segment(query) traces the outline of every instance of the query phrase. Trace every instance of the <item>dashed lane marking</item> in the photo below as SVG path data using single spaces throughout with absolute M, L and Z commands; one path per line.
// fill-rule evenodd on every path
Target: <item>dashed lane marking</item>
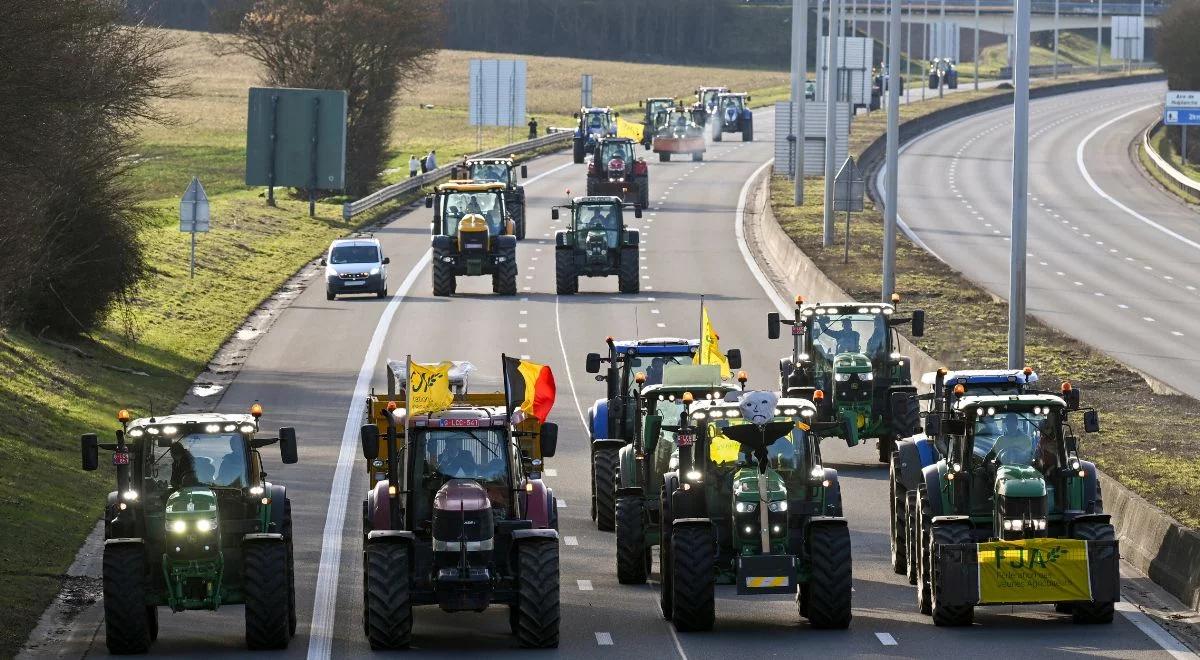
M 878 632 L 874 634 L 883 646 L 897 646 L 898 643 L 891 633 Z
M 580 591 L 594 591 L 593 586 L 591 580 L 577 580 L 577 586 Z
M 611 634 L 607 632 L 596 632 L 595 636 L 597 644 L 603 646 L 613 646 L 613 640 Z

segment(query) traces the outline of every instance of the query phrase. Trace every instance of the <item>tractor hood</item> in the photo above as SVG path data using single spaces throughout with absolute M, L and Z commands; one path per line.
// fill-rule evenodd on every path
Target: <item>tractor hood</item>
M 1027 466 L 1000 466 L 997 470 L 995 486 L 995 494 L 1008 498 L 1019 497 L 1036 498 L 1046 496 L 1047 492 L 1045 481 L 1041 473 L 1033 467 Z
M 734 475 L 733 486 L 734 500 L 740 502 L 756 502 L 760 501 L 758 489 L 758 473 L 756 467 L 748 467 L 740 470 Z M 774 469 L 768 469 L 767 476 L 768 491 L 766 500 L 770 502 L 779 501 L 787 500 L 787 491 L 782 477 Z
M 835 373 L 870 373 L 872 370 L 872 363 L 868 356 L 862 353 L 841 353 L 835 356 L 833 365 Z
M 451 479 L 439 489 L 435 497 L 432 524 L 434 552 L 489 551 L 493 549 L 494 520 L 490 502 L 485 489 L 476 481 L 464 479 Z
M 485 489 L 475 481 L 466 479 L 451 479 L 439 489 L 434 500 L 434 509 L 440 511 L 477 511 L 490 509 L 490 503 Z
M 172 558 L 193 558 L 196 551 L 201 547 L 204 552 L 215 551 L 219 545 L 218 514 L 217 496 L 212 489 L 202 486 L 183 487 L 167 497 L 164 520 L 167 543 L 173 550 Z

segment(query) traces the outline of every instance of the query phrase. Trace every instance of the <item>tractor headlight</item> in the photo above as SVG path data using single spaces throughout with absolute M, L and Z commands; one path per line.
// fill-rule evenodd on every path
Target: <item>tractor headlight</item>
M 797 360 L 800 362 L 805 362 L 809 360 L 811 356 L 807 353 L 801 353 L 797 356 Z
M 873 373 L 867 372 L 869 373 L 866 373 L 860 374 L 860 379 L 864 381 L 872 381 L 873 379 Z
M 206 519 L 202 519 L 197 521 L 196 526 L 197 530 L 202 533 L 206 533 L 212 530 L 215 526 L 210 520 Z
M 757 509 L 757 504 L 753 502 L 736 502 L 735 509 L 737 513 L 754 513 Z
M 786 501 L 773 501 L 768 504 L 768 511 L 778 513 L 787 511 L 788 506 Z
M 1046 528 L 1046 519 L 1036 519 L 1032 521 L 1032 525 L 1033 529 L 1040 531 L 1044 531 Z
M 847 382 L 850 378 L 850 374 L 846 373 L 835 373 L 834 378 L 836 382 Z
M 249 489 L 249 493 L 253 496 L 260 496 L 263 494 L 264 490 L 262 486 L 253 486 Z
M 138 496 L 138 492 L 134 490 L 126 490 L 122 495 L 123 499 L 127 501 L 133 501 L 137 500 Z
M 701 472 L 695 470 L 687 472 L 686 477 L 689 481 L 699 481 L 702 476 Z
M 1070 470 L 1077 471 L 1081 470 L 1081 462 L 1077 460 L 1072 460 L 1070 466 Z
M 164 436 L 173 436 L 177 434 L 178 430 L 176 426 L 172 425 L 168 425 L 161 428 Z
M 1007 531 L 1022 531 L 1024 528 L 1024 521 L 1021 519 L 1007 519 L 1003 521 L 1003 528 Z
M 186 531 L 186 522 L 183 520 L 176 520 L 170 523 L 170 528 L 173 532 L 181 534 Z
M 239 430 L 243 433 L 253 433 L 256 429 L 253 424 L 244 424 L 239 427 Z
M 223 428 L 224 433 L 225 432 L 232 432 L 238 429 L 236 424 L 226 424 Z
M 205 426 L 205 433 L 214 434 L 220 432 L 220 425 L 216 424 L 209 424 Z
M 812 468 L 810 472 L 810 476 L 814 479 L 821 479 L 824 475 L 824 471 L 823 467 L 819 463 Z

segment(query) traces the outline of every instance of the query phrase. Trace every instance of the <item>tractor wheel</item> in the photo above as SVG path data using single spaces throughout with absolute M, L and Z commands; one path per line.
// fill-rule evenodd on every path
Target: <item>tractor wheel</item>
M 647 552 L 645 540 L 644 515 L 644 504 L 641 496 L 626 496 L 617 498 L 615 523 L 617 554 L 617 573 L 619 584 L 642 584 L 646 582 L 648 571 L 645 560 L 651 556 Z
M 433 278 L 433 294 L 440 297 L 452 295 L 456 289 L 456 280 L 451 265 L 442 260 L 449 255 L 445 252 L 440 250 L 434 250 L 432 274 Z
M 517 606 L 517 639 L 521 646 L 527 648 L 553 648 L 559 645 L 560 602 L 559 589 L 560 568 L 558 547 L 556 539 L 526 539 L 518 545 L 517 574 L 518 585 Z
M 515 219 L 515 233 L 517 240 L 524 240 L 526 237 L 526 210 L 523 203 L 514 205 L 514 210 L 513 215 Z
M 889 470 L 889 480 L 890 530 L 889 539 L 891 563 L 894 572 L 901 575 L 905 574 L 907 565 L 907 555 L 905 543 L 905 537 L 904 506 L 906 498 L 906 489 L 899 483 L 900 463 L 899 453 L 894 453 L 891 458 Z
M 291 508 L 290 498 L 285 498 L 285 510 L 283 528 L 283 533 L 287 550 L 288 591 L 289 599 L 289 636 L 294 638 L 297 628 L 298 622 L 295 599 L 295 583 L 294 560 L 293 538 Z
M 647 177 L 646 184 L 640 189 L 638 203 L 642 209 L 648 209 L 650 202 L 650 196 L 648 183 L 648 179 Z
M 916 509 L 917 493 L 911 490 L 906 492 L 904 515 L 904 537 L 907 562 L 906 567 L 906 576 L 910 585 L 915 585 L 917 581 L 917 559 L 919 555 L 917 547 Z
M 821 525 L 811 529 L 809 553 L 811 574 L 807 587 L 808 605 L 807 618 L 814 627 L 825 629 L 843 629 L 849 626 L 852 616 L 852 560 L 851 543 L 848 527 Z
M 660 162 L 671 162 L 671 153 L 667 152 L 661 152 L 658 154 Z
M 368 642 L 373 650 L 399 649 L 409 646 L 412 635 L 413 616 L 410 590 L 409 551 L 407 546 L 399 543 L 371 543 L 365 550 L 365 561 L 367 604 L 366 620 Z
M 147 585 L 144 549 L 142 545 L 133 543 L 105 546 L 103 557 L 103 582 L 106 646 L 111 654 L 145 653 L 153 640 L 153 625 L 145 602 Z
M 753 127 L 753 118 L 745 120 L 741 134 L 743 142 L 749 142 L 753 141 L 754 128 Z
M 637 247 L 625 248 L 621 250 L 618 276 L 619 292 L 635 294 L 639 292 L 640 285 L 639 280 L 639 253 Z
M 243 586 L 245 606 L 246 643 L 250 650 L 287 648 L 290 637 L 289 630 L 288 556 L 286 543 L 268 542 L 247 542 L 243 547 Z
M 939 605 L 939 597 L 941 577 L 938 571 L 938 563 L 932 560 L 938 553 L 938 546 L 945 545 L 968 543 L 972 542 L 970 525 L 960 523 L 932 525 L 930 553 L 931 558 L 931 611 L 934 623 L 938 626 L 967 626 L 973 622 L 974 607 L 970 605 Z
M 718 125 L 713 132 L 713 142 L 722 142 L 722 130 Z
M 917 566 L 917 600 L 918 608 L 922 614 L 928 615 L 932 613 L 930 571 L 930 520 L 928 519 L 930 507 L 929 497 L 923 485 L 918 487 L 916 524 Z
M 571 250 L 556 250 L 556 291 L 558 295 L 572 295 L 578 292 L 579 277 L 575 270 Z
M 660 610 L 666 620 L 671 620 L 673 615 L 673 597 L 672 584 L 673 580 L 671 551 L 671 528 L 672 520 L 667 507 L 669 499 L 664 492 L 660 497 L 660 536 L 659 553 L 660 575 Z
M 146 611 L 147 623 L 150 635 L 151 642 L 156 641 L 159 633 L 159 625 L 158 610 L 157 606 L 146 606 Z
M 1114 613 L 1114 603 L 1081 602 L 1072 604 L 1071 613 L 1075 624 L 1112 624 Z M 1114 527 L 1109 523 L 1085 522 L 1074 526 L 1074 538 L 1089 541 L 1110 541 L 1115 540 Z
M 886 464 L 890 463 L 892 454 L 895 450 L 896 444 L 896 440 L 895 436 L 885 434 L 877 440 L 878 460 L 881 463 Z
M 615 486 L 614 475 L 618 460 L 617 450 L 609 448 L 603 448 L 593 451 L 594 483 L 597 510 L 596 523 L 597 529 L 601 531 L 615 531 Z
M 893 415 L 890 425 L 890 430 L 893 437 L 893 448 L 896 441 L 909 437 L 920 428 L 920 412 L 919 405 L 916 400 L 909 398 L 909 405 L 905 407 L 903 415 Z
M 671 621 L 679 632 L 707 631 L 712 629 L 715 619 L 715 578 L 716 546 L 711 529 L 705 526 L 686 526 L 673 531 L 671 542 L 672 579 L 671 583 L 673 606 Z
M 326 298 L 329 302 L 336 299 L 336 294 L 332 290 L 327 288 L 326 294 Z
M 517 281 L 518 267 L 516 259 L 516 249 L 514 245 L 510 247 L 501 249 L 501 254 L 505 260 L 497 264 L 496 269 L 492 276 L 492 284 L 493 292 L 500 295 L 511 296 L 517 294 Z
M 584 162 L 585 146 L 583 139 L 577 137 L 573 139 L 573 162 L 576 164 L 580 164 Z
M 691 158 L 693 162 L 698 162 L 704 160 L 704 152 L 695 152 L 691 154 Z

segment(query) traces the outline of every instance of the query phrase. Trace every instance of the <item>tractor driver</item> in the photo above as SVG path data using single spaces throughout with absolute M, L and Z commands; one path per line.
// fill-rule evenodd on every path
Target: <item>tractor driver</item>
M 835 353 L 856 353 L 861 351 L 861 334 L 854 330 L 852 323 L 849 319 L 842 319 L 840 329 L 835 330 L 830 328 L 828 320 L 818 318 L 817 325 L 820 333 L 835 340 Z
M 214 485 L 240 488 L 244 485 L 242 481 L 246 471 L 243 459 L 243 446 L 241 438 L 232 434 L 229 438 L 229 453 L 223 456 L 219 464 L 215 478 Z
M 193 456 L 181 442 L 174 442 L 170 445 L 169 452 L 172 462 L 170 481 L 171 489 L 178 489 L 199 484 L 195 467 L 195 460 Z
M 477 475 L 478 471 L 478 466 L 471 452 L 461 448 L 450 460 L 440 465 L 439 470 L 443 475 L 453 478 L 469 478 Z
M 1003 417 L 1003 432 L 997 439 L 989 452 L 988 456 L 1002 463 L 1013 465 L 1019 464 L 1028 465 L 1032 463 L 1037 437 L 1032 437 L 1022 428 L 1020 414 L 1015 412 L 1001 413 Z

